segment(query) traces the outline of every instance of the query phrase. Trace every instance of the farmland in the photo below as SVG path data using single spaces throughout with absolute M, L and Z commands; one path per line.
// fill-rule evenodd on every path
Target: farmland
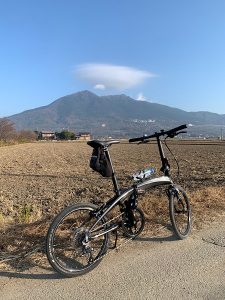
M 49 220 L 64 207 L 75 202 L 89 202 L 98 203 L 103 202 L 113 195 L 113 187 L 111 181 L 100 176 L 89 168 L 89 161 L 92 150 L 85 142 L 39 142 L 27 144 L 0 147 L 1 162 L 0 167 L 0 202 L 1 250 L 4 255 L 11 253 L 15 255 L 35 246 L 43 242 Z M 174 180 L 184 187 L 190 197 L 193 210 L 194 227 L 195 231 L 202 226 L 218 219 L 225 214 L 225 143 L 221 141 L 214 142 L 206 141 L 199 142 L 187 141 L 175 141 L 168 144 L 170 148 L 178 159 L 180 167 L 180 177 L 176 180 L 177 171 L 175 162 L 171 154 L 167 151 Z M 156 144 L 134 145 L 123 142 L 111 147 L 110 152 L 119 181 L 122 187 L 132 184 L 131 175 L 137 170 L 150 165 L 155 167 L 159 176 L 160 162 Z M 164 225 L 168 218 L 168 207 L 165 193 L 161 194 L 162 189 L 154 191 L 151 196 L 147 194 L 139 201 L 148 222 L 146 227 L 149 232 L 158 226 Z

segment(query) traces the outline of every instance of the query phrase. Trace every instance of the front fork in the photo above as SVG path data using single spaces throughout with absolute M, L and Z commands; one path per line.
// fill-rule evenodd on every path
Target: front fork
M 168 189 L 167 188 L 166 193 L 169 199 L 170 199 L 171 196 L 174 196 L 178 198 L 179 200 L 179 190 L 176 186 L 172 184 L 173 185 L 170 185 Z
M 186 211 L 186 207 L 182 197 L 181 195 L 182 193 L 179 188 L 178 186 L 172 185 L 168 188 L 167 193 L 168 199 L 170 200 L 172 196 L 174 199 L 174 206 L 175 212 L 179 214 L 180 213 L 184 213 Z

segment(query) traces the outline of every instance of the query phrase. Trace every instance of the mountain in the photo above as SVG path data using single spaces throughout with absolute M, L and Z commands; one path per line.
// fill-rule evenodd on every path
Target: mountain
M 9 117 L 14 123 L 18 130 L 26 129 L 33 130 L 46 130 L 59 131 L 66 129 L 77 132 L 82 131 L 88 131 L 97 136 L 132 136 L 145 133 L 151 133 L 160 128 L 168 128 L 186 123 L 191 124 L 190 131 L 193 135 L 206 134 L 213 136 L 219 136 L 221 126 L 225 126 L 225 115 L 221 115 L 208 112 L 189 112 L 159 104 L 145 101 L 137 101 L 125 95 L 98 96 L 88 91 L 80 92 L 65 96 L 56 100 L 49 105 L 29 110 L 23 112 Z

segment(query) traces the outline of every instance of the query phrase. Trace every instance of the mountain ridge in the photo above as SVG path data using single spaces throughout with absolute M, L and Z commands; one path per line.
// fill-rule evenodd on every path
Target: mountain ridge
M 99 96 L 91 92 L 86 90 L 61 97 L 55 100 L 51 103 L 47 105 L 32 109 L 10 116 L 9 119 L 13 121 L 18 130 L 26 129 L 33 130 L 50 130 L 59 131 L 66 128 L 75 131 L 91 131 L 94 135 L 127 136 L 138 134 L 143 134 L 144 131 L 155 130 L 162 128 L 166 128 L 178 125 L 182 123 L 190 123 L 196 127 L 201 131 L 201 127 L 208 127 L 209 132 L 214 132 L 213 135 L 218 135 L 218 126 L 225 126 L 225 115 L 222 115 L 206 111 L 192 112 L 187 112 L 181 109 L 168 106 L 161 104 L 144 101 L 138 101 L 124 94 L 116 95 Z M 214 127 L 213 131 L 210 127 Z

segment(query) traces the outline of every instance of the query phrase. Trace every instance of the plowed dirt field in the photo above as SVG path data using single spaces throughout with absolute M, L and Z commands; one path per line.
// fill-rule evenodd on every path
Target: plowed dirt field
M 0 258 L 1 262 L 10 262 L 10 255 L 16 257 L 21 253 L 25 256 L 28 249 L 32 250 L 43 242 L 49 220 L 64 207 L 70 204 L 78 202 L 91 202 L 96 203 L 103 202 L 113 195 L 113 187 L 111 181 L 100 176 L 89 168 L 89 161 L 92 150 L 85 142 L 39 142 L 35 143 L 0 147 L 0 224 L 1 228 L 0 243 L 1 254 Z M 172 155 L 167 151 L 174 181 L 184 187 L 190 197 L 193 211 L 194 228 L 199 228 L 204 223 L 209 223 L 218 218 L 225 213 L 225 142 L 214 142 L 173 141 L 168 144 L 176 156 L 180 166 L 180 177 L 176 180 L 177 167 Z M 119 145 L 114 145 L 109 149 L 120 184 L 124 187 L 132 184 L 131 175 L 136 171 L 148 166 L 155 166 L 159 176 L 160 162 L 156 144 L 133 145 L 122 141 Z M 165 193 L 161 194 L 162 189 L 155 191 L 151 196 L 146 194 L 140 201 L 148 222 L 147 228 L 164 225 L 168 218 L 168 206 Z

